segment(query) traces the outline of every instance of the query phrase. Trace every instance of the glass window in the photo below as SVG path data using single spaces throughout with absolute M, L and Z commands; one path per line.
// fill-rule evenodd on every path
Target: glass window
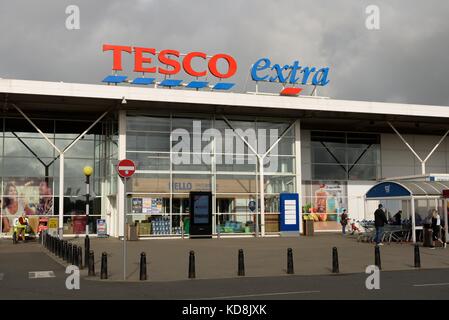
M 268 175 L 264 175 L 265 188 L 265 192 L 268 193 L 294 192 L 295 190 L 295 176 Z
M 127 150 L 132 151 L 153 151 L 170 152 L 170 133 L 159 133 L 139 132 L 135 132 L 127 131 Z
M 127 118 L 127 131 L 141 131 L 162 132 L 170 132 L 170 118 L 159 117 L 141 116 L 135 116 L 129 115 Z
M 335 132 L 311 132 L 312 150 L 311 148 L 312 164 L 312 178 L 317 179 L 356 180 L 360 179 L 367 180 L 374 180 L 378 178 L 380 170 L 380 136 L 377 134 L 353 133 Z
M 216 179 L 216 193 L 252 193 L 256 192 L 257 184 L 256 175 L 223 175 L 217 174 Z
M 346 180 L 347 178 L 346 168 L 339 165 L 312 164 L 312 176 L 316 179 L 323 179 L 342 180 Z
M 127 158 L 132 160 L 135 162 L 136 166 L 139 170 L 170 170 L 170 153 L 144 152 L 127 152 Z

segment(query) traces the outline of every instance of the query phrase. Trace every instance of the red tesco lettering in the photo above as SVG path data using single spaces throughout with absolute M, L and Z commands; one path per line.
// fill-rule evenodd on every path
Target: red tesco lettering
M 207 57 L 206 53 L 200 52 L 191 52 L 183 56 L 182 61 L 179 61 L 181 55 L 179 51 L 167 49 L 157 52 L 155 48 L 151 48 L 124 46 L 104 44 L 103 51 L 113 51 L 113 62 L 112 69 L 116 71 L 122 71 L 122 53 L 125 52 L 130 54 L 134 52 L 134 72 L 159 73 L 165 75 L 174 75 L 180 72 L 181 68 L 189 75 L 195 77 L 204 77 L 207 73 L 207 69 L 197 70 L 192 67 L 192 63 L 193 59 L 207 61 Z M 223 79 L 232 77 L 237 72 L 237 62 L 233 57 L 227 54 L 220 53 L 212 56 L 207 63 L 209 73 L 216 77 Z M 218 64 L 221 59 L 227 64 L 227 71 L 222 73 L 218 69 Z M 157 59 L 162 66 L 156 67 L 153 62 Z

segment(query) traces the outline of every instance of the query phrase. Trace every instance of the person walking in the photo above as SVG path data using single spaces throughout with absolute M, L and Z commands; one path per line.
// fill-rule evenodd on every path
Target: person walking
M 433 233 L 433 240 L 432 244 L 431 249 L 435 249 L 435 242 L 440 242 L 442 246 L 442 247 L 446 247 L 446 245 L 441 239 L 441 219 L 439 214 L 437 210 L 434 209 L 432 212 L 431 225 Z
M 383 245 L 381 242 L 382 238 L 384 225 L 389 223 L 388 222 L 385 213 L 383 209 L 383 205 L 379 203 L 378 208 L 374 213 L 375 221 L 376 234 L 375 235 L 375 241 L 376 245 Z
M 340 222 L 342 226 L 342 234 L 345 235 L 346 233 L 346 229 L 348 222 L 348 216 L 346 208 L 345 210 L 344 208 L 343 212 L 340 217 Z

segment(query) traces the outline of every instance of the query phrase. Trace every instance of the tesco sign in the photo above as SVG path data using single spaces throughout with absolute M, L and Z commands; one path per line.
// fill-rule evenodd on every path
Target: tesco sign
M 261 58 L 254 63 L 251 69 L 251 76 L 254 81 L 263 81 L 296 84 L 303 84 L 301 85 L 311 84 L 315 86 L 326 86 L 329 82 L 328 77 L 329 69 L 328 67 L 320 68 L 304 66 L 300 66 L 299 61 L 295 61 L 290 65 L 272 64 L 270 58 Z
M 208 88 L 212 90 L 230 90 L 236 83 L 223 81 L 234 76 L 237 71 L 237 61 L 231 55 L 223 53 L 209 55 L 201 51 L 194 51 L 186 53 L 171 49 L 157 50 L 156 48 L 107 44 L 103 44 L 103 52 L 112 52 L 112 69 L 115 74 L 106 76 L 102 81 L 109 84 L 116 84 L 125 82 L 137 85 L 152 85 L 164 87 L 181 87 L 196 89 Z M 296 60 L 289 64 L 282 64 L 274 63 L 268 58 L 264 57 L 257 60 L 251 67 L 250 71 L 252 79 L 257 82 L 263 81 L 282 84 L 281 95 L 297 95 L 303 90 L 296 85 L 303 85 L 324 86 L 328 84 L 329 67 L 318 67 L 303 66 Z M 134 60 L 134 71 L 143 75 L 128 81 L 128 76 L 116 73 L 123 70 L 122 59 L 124 54 L 132 55 Z M 187 82 L 178 78 L 182 70 L 187 75 L 194 78 Z M 215 78 L 220 81 L 211 85 L 207 79 Z M 157 81 L 155 74 L 162 76 L 163 80 Z
M 230 55 L 221 53 L 210 56 L 203 52 L 196 51 L 185 54 L 181 54 L 178 50 L 166 49 L 159 51 L 154 48 L 103 44 L 103 52 L 108 51 L 112 51 L 112 71 L 123 71 L 122 60 L 123 53 L 129 54 L 133 54 L 134 58 L 134 72 L 165 75 L 177 75 L 182 70 L 189 75 L 193 77 L 203 77 L 211 75 L 219 79 L 226 79 L 234 76 L 237 70 L 237 61 Z M 222 63 L 226 66 L 225 71 L 220 71 L 218 67 L 219 63 Z M 197 63 L 195 68 L 192 64 L 193 60 L 201 63 Z M 197 66 L 203 62 L 202 67 Z

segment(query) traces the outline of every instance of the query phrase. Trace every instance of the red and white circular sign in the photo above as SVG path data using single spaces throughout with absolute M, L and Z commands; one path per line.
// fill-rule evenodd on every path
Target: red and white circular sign
M 124 178 L 130 177 L 131 176 L 135 173 L 136 167 L 133 161 L 128 159 L 123 159 L 125 160 L 120 160 L 117 166 L 117 171 L 120 176 Z

